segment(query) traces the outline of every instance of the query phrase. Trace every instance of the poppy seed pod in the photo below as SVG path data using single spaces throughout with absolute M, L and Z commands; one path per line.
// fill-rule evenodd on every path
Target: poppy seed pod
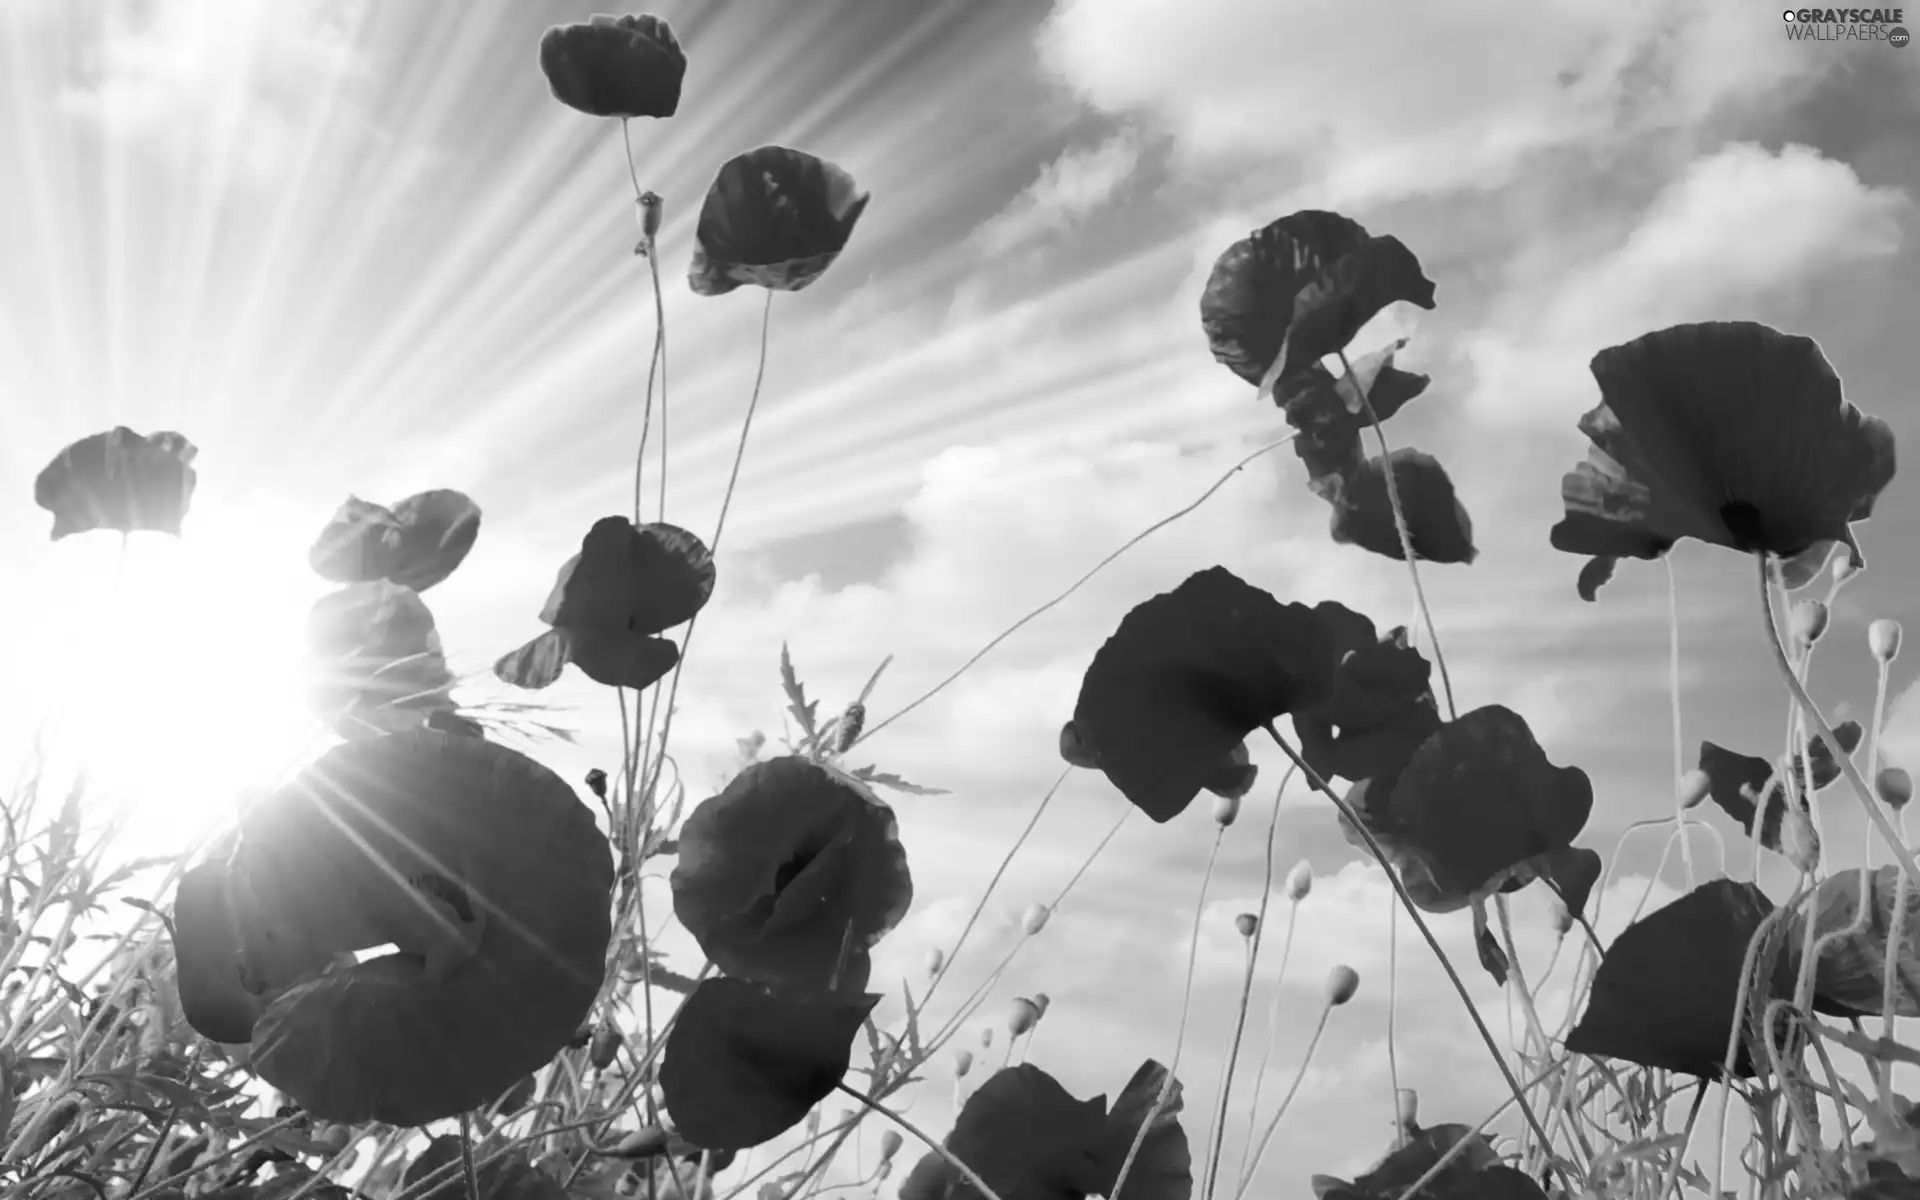
M 1881 769 L 1876 775 L 1875 788 L 1882 802 L 1896 811 L 1903 809 L 1913 796 L 1913 784 L 1909 772 L 1903 768 L 1890 766 Z
M 891 1160 L 902 1147 L 903 1138 L 896 1130 L 886 1130 L 882 1135 L 880 1146 L 880 1156 L 883 1163 Z
M 1851 554 L 1843 553 L 1833 559 L 1831 570 L 1833 581 L 1837 586 L 1847 582 L 1859 573 L 1862 567 Z
M 930 978 L 939 974 L 945 961 L 944 951 L 940 948 L 936 947 L 928 950 L 925 956 L 926 973 Z
M 846 754 L 859 739 L 864 727 L 867 714 L 866 706 L 862 702 L 854 701 L 848 705 L 838 725 L 835 743 L 835 754 Z
M 1707 799 L 1711 791 L 1711 778 L 1705 770 L 1694 769 L 1682 776 L 1677 786 L 1677 796 L 1682 810 L 1690 810 L 1697 807 Z
M 1808 598 L 1796 602 L 1791 610 L 1790 625 L 1794 641 L 1801 646 L 1810 646 L 1817 642 L 1826 630 L 1829 622 L 1828 606 L 1820 600 Z
M 1359 983 L 1359 977 L 1356 971 L 1345 963 L 1334 966 L 1329 975 L 1326 986 L 1326 995 L 1327 1003 L 1332 1006 L 1344 1005 L 1354 997 Z
M 1011 1035 L 1017 1038 L 1030 1032 L 1039 1019 L 1039 1008 L 1032 1000 L 1025 997 L 1016 997 L 1010 1007 L 1007 1023 L 1007 1027 Z
M 1037 1008 L 1040 1017 L 1044 1018 L 1050 1006 L 1050 998 L 1045 992 L 1036 992 L 1032 998 Z
M 961 1049 L 955 1052 L 954 1061 L 954 1073 L 957 1078 L 967 1076 L 973 1064 L 974 1057 L 971 1051 L 965 1049 Z
M 1310 893 L 1313 880 L 1313 875 L 1310 863 L 1303 859 L 1292 868 L 1286 880 L 1286 892 L 1290 901 L 1296 904 L 1305 899 Z
M 622 1033 L 611 1024 L 601 1026 L 594 1034 L 589 1044 L 589 1063 L 595 1070 L 605 1070 L 613 1064 L 622 1041 Z
M 1214 822 L 1223 829 L 1232 825 L 1237 818 L 1241 805 L 1239 797 L 1227 795 L 1218 795 L 1214 797 L 1212 813 Z
M 1258 917 L 1252 912 L 1242 912 L 1235 917 L 1235 925 L 1240 935 L 1244 938 L 1252 938 L 1258 927 Z
M 1881 618 L 1872 622 L 1869 627 L 1869 644 L 1875 658 L 1882 663 L 1891 663 L 1898 655 L 1902 639 L 1902 627 L 1898 621 L 1887 618 Z
M 650 242 L 655 238 L 661 226 L 663 218 L 663 198 L 650 190 L 643 193 L 636 201 L 641 210 L 641 224 L 643 236 Z
M 1397 1122 L 1403 1130 L 1409 1131 L 1417 1129 L 1418 1097 L 1414 1089 L 1402 1087 L 1396 1094 L 1396 1116 Z
M 1037 936 L 1045 927 L 1050 915 L 1050 909 L 1044 905 L 1036 903 L 1028 906 L 1022 913 L 1022 925 L 1026 936 Z

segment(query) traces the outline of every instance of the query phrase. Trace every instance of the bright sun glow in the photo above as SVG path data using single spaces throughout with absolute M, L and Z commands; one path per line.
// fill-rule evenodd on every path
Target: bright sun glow
M 91 812 L 117 814 L 141 853 L 181 848 L 231 815 L 235 799 L 246 789 L 274 786 L 331 740 L 306 706 L 305 625 L 309 606 L 328 586 L 307 572 L 295 532 L 313 526 L 312 516 L 269 498 L 249 497 L 244 503 L 196 504 L 181 539 L 142 532 L 123 541 L 116 532 L 95 532 L 66 539 L 48 548 L 44 562 L 6 602 L 20 649 L 10 661 L 0 767 L 31 770 L 36 732 L 41 744 L 41 776 L 63 781 L 83 767 Z

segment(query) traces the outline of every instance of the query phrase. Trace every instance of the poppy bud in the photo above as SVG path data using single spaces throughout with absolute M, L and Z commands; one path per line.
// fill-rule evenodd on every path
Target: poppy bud
M 903 1142 L 902 1136 L 896 1131 L 889 1129 L 882 1134 L 880 1149 L 880 1156 L 883 1163 L 892 1159 L 902 1146 Z
M 1711 793 L 1711 778 L 1705 770 L 1694 769 L 1682 776 L 1678 783 L 1677 796 L 1682 810 L 1691 810 L 1705 801 Z
M 980 1044 L 983 1049 L 989 1049 L 993 1046 L 994 1032 L 993 1027 L 989 1026 L 981 1028 L 980 1035 Z
M 1875 789 L 1883 803 L 1896 811 L 1902 810 L 1912 797 L 1913 791 L 1912 779 L 1908 771 L 1902 768 L 1890 766 L 1880 769 L 1875 780 Z
M 1796 868 L 1805 874 L 1811 875 L 1818 868 L 1821 858 L 1821 845 L 1809 813 L 1797 803 L 1788 803 L 1785 808 L 1779 834 L 1782 852 Z
M 323 1124 L 314 1130 L 314 1140 L 336 1154 L 343 1152 L 352 1141 L 352 1131 L 348 1126 L 340 1124 Z
M 1417 1129 L 1418 1098 L 1416 1092 L 1410 1088 L 1401 1088 L 1396 1095 L 1396 1119 L 1403 1131 L 1411 1132 Z
M 1216 824 L 1223 829 L 1232 825 L 1237 818 L 1240 808 L 1240 798 L 1229 795 L 1216 795 L 1213 802 L 1213 818 Z
M 1902 627 L 1897 620 L 1882 618 L 1872 622 L 1869 627 L 1869 642 L 1873 655 L 1882 663 L 1891 663 L 1898 655 L 1902 638 Z
M 594 1034 L 589 1045 L 589 1063 L 595 1070 L 604 1070 L 611 1066 L 615 1059 L 623 1038 L 619 1030 L 611 1025 L 603 1025 Z
M 1007 1023 L 1007 1027 L 1011 1035 L 1016 1038 L 1024 1035 L 1030 1031 L 1039 1018 L 1039 1007 L 1031 1000 L 1025 997 L 1016 997 L 1010 1007 Z
M 1073 722 L 1069 720 L 1061 727 L 1058 743 L 1059 752 L 1063 760 L 1072 766 L 1083 769 L 1098 769 L 1098 759 L 1092 749 L 1086 746 L 1080 737 Z
M 661 225 L 663 216 L 663 200 L 659 195 L 649 190 L 643 193 L 637 201 L 641 209 L 641 221 L 643 236 L 650 241 L 656 236 Z
M 963 1077 L 967 1075 L 973 1064 L 973 1055 L 971 1051 L 960 1049 L 954 1055 L 955 1065 L 954 1070 L 956 1077 Z
M 848 705 L 838 725 L 834 753 L 843 755 L 848 752 L 859 739 L 867 714 L 865 705 L 859 701 L 854 701 Z
M 1332 1006 L 1343 1005 L 1352 999 L 1357 990 L 1359 979 L 1357 972 L 1345 963 L 1334 966 L 1328 978 L 1326 988 L 1327 1003 Z
M 1022 925 L 1027 936 L 1036 936 L 1044 929 L 1050 914 L 1049 907 L 1036 903 L 1028 906 L 1024 911 L 1022 917 Z
M 945 961 L 944 952 L 940 947 L 934 947 L 927 951 L 925 957 L 926 974 L 930 977 L 938 975 Z
M 1043 1018 L 1046 1014 L 1050 1006 L 1050 998 L 1045 992 L 1036 992 L 1032 998 L 1038 1009 L 1039 1016 Z
M 1297 904 L 1309 895 L 1313 880 L 1313 873 L 1309 862 L 1303 859 L 1297 863 L 1290 872 L 1286 881 L 1286 890 L 1289 900 Z
M 1255 913 L 1244 912 L 1237 915 L 1235 919 L 1235 924 L 1238 931 L 1243 938 L 1252 938 L 1258 927 L 1258 919 Z
M 596 797 L 604 801 L 607 796 L 607 788 L 608 778 L 606 772 L 599 768 L 592 768 L 587 773 L 585 779 L 586 784 Z
M 1817 642 L 1828 626 L 1829 615 L 1827 606 L 1822 601 L 1815 599 L 1804 599 L 1795 603 L 1791 611 L 1790 624 L 1793 638 L 1800 646 L 1810 646 Z

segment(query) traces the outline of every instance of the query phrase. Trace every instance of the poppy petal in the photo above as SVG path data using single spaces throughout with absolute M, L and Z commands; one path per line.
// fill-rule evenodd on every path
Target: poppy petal
M 311 568 L 323 578 L 335 583 L 361 583 L 384 579 L 421 593 L 449 577 L 472 549 L 480 527 L 480 510 L 468 496 L 449 489 L 437 489 L 406 497 L 391 509 L 349 496 L 319 535 L 309 554 Z
M 1193 1188 L 1191 1146 L 1179 1119 L 1183 1107 L 1182 1084 L 1173 1079 L 1165 1104 L 1155 1109 L 1170 1071 L 1151 1058 L 1142 1063 L 1115 1100 L 1105 1123 L 1101 1195 L 1117 1200 L 1190 1200 Z M 1149 1126 L 1120 1193 L 1112 1191 L 1130 1149 L 1143 1124 Z
M 1332 500 L 1341 480 L 1358 472 L 1365 460 L 1361 445 L 1362 433 L 1368 426 L 1349 382 L 1315 364 L 1281 381 L 1273 396 L 1290 424 L 1298 431 L 1293 448 L 1308 472 L 1310 488 L 1324 499 Z M 1423 392 L 1429 383 L 1429 377 L 1392 368 L 1390 352 L 1369 379 L 1367 359 L 1354 367 L 1367 385 L 1369 401 L 1383 422 Z
M 800 291 L 820 277 L 843 251 L 871 196 L 843 169 L 814 155 L 781 146 L 764 146 L 731 159 L 721 167 L 702 204 L 688 281 L 695 295 L 718 296 L 747 284 L 779 291 Z
M 629 118 L 669 118 L 677 111 L 687 64 L 686 56 L 667 21 L 650 13 L 616 17 L 597 15 L 587 22 L 552 27 L 541 37 L 539 62 L 556 100 L 591 116 Z
M 342 737 L 355 738 L 400 732 L 423 725 L 433 711 L 454 707 L 450 694 L 454 681 L 444 656 L 431 611 L 413 590 L 380 579 L 343 588 L 316 600 L 308 617 L 310 701 L 318 716 Z
M 539 690 L 551 686 L 561 678 L 572 656 L 573 638 L 567 629 L 553 629 L 536 637 L 527 643 L 496 660 L 493 669 L 497 678 L 510 685 L 532 690 Z
M 1785 782 L 1774 777 L 1774 764 L 1766 759 L 1728 750 L 1708 741 L 1703 741 L 1696 766 L 1708 776 L 1710 800 L 1766 848 L 1783 854 L 1780 838 L 1788 794 Z M 1796 753 L 1789 768 L 1802 786 L 1809 774 L 1815 792 L 1833 785 L 1843 773 L 1822 739 L 1811 741 L 1804 757 Z M 1839 722 L 1832 728 L 1836 739 L 1850 755 L 1859 745 L 1865 732 L 1857 720 Z M 1752 829 L 1756 812 L 1763 813 L 1757 832 Z M 1760 789 L 1767 788 L 1763 802 Z
M 679 662 L 679 646 L 667 639 L 620 631 L 607 631 L 587 627 L 571 630 L 571 650 L 569 660 L 595 682 L 610 687 L 644 690 L 666 676 Z
M 55 515 L 51 541 L 100 528 L 127 533 L 147 531 L 179 536 L 198 478 L 191 465 L 199 450 L 178 432 L 157 432 L 145 437 L 122 425 L 109 431 L 83 438 L 64 448 L 35 478 L 35 504 Z
M 1393 476 L 1415 556 L 1423 561 L 1451 564 L 1471 564 L 1479 554 L 1472 541 L 1472 520 L 1458 499 L 1449 476 L 1436 458 L 1414 449 L 1397 447 L 1391 454 Z M 1331 534 L 1336 543 L 1354 545 L 1389 558 L 1405 559 L 1387 487 L 1386 458 L 1370 456 L 1358 470 L 1344 478 L 1335 498 Z
M 1853 1017 L 1883 1014 L 1889 970 L 1893 976 L 1894 1016 L 1920 1017 L 1920 891 L 1900 887 L 1900 868 L 1890 865 L 1871 870 L 1866 891 L 1866 917 L 1858 931 L 1847 934 L 1860 910 L 1862 891 L 1858 870 L 1839 871 L 1820 882 L 1811 903 L 1796 914 L 1790 947 L 1806 946 L 1806 927 L 1811 921 L 1816 940 L 1835 933 L 1842 935 L 1824 944 L 1814 978 L 1815 1009 L 1832 1016 Z M 1888 955 L 1898 892 L 1905 891 L 1901 940 Z
M 583 538 L 581 552 L 564 564 L 539 618 L 550 626 L 656 635 L 693 619 L 711 597 L 717 576 L 710 552 L 697 536 L 672 524 L 652 523 L 637 527 L 621 516 L 598 519 Z
M 194 1030 L 214 1041 L 228 1044 L 249 1042 L 256 1018 L 266 1005 L 243 986 L 238 968 L 241 941 L 224 863 L 215 861 L 201 864 L 184 873 L 176 890 L 173 924 L 176 975 L 183 1016 Z
M 1372 622 L 1359 614 L 1348 614 L 1357 624 L 1338 639 L 1342 654 L 1329 694 L 1323 701 L 1292 714 L 1304 760 L 1324 778 L 1340 777 L 1356 781 L 1396 771 L 1441 726 L 1430 684 L 1431 666 L 1412 645 L 1403 626 L 1376 640 Z

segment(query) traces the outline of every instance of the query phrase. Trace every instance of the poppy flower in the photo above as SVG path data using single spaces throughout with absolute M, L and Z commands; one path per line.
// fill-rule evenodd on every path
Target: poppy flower
M 1784 781 L 1774 775 L 1775 764 L 1769 760 L 1728 750 L 1710 741 L 1702 741 L 1697 766 L 1708 777 L 1708 796 L 1715 804 L 1767 849 L 1783 853 L 1780 839 L 1788 792 Z M 1789 769 L 1797 793 L 1810 773 L 1815 792 L 1830 786 L 1841 777 L 1841 769 L 1822 738 L 1810 742 L 1805 755 L 1794 754 Z M 1832 727 L 1836 739 L 1850 755 L 1859 744 L 1865 731 L 1857 721 L 1839 722 Z M 1762 814 L 1756 828 L 1755 813 Z M 1767 789 L 1764 799 L 1760 795 L 1762 787 Z
M 1128 1152 L 1158 1100 L 1169 1073 L 1163 1065 L 1148 1059 L 1132 1076 L 1109 1112 L 1104 1096 L 1078 1101 L 1053 1077 L 1032 1063 L 1003 1069 L 982 1083 L 967 1099 L 943 1145 L 1004 1200 L 1079 1200 L 1090 1195 L 1113 1196 Z M 1183 1089 L 1176 1079 L 1140 1147 L 1119 1194 L 1130 1200 L 1186 1200 L 1192 1193 L 1192 1158 L 1187 1136 L 1179 1122 Z M 943 1157 L 929 1152 L 918 1161 L 900 1188 L 900 1200 L 981 1200 L 977 1192 Z
M 586 22 L 550 27 L 542 37 L 539 50 L 540 65 L 556 100 L 593 117 L 668 118 L 676 113 L 688 60 L 667 21 L 651 14 L 615 16 L 595 14 Z
M 1292 446 L 1307 469 L 1311 491 L 1330 502 L 1337 497 L 1343 479 L 1360 471 L 1366 459 L 1360 437 L 1368 425 L 1367 406 L 1382 423 L 1424 392 L 1431 378 L 1392 367 L 1392 355 L 1405 345 L 1404 338 L 1383 352 L 1367 356 L 1353 365 L 1360 386 L 1366 389 L 1367 405 L 1361 405 L 1352 382 L 1315 363 L 1276 382 L 1274 400 L 1297 433 Z
M 1427 1184 L 1423 1192 L 1444 1200 L 1471 1197 L 1475 1200 L 1547 1200 L 1541 1186 L 1525 1173 L 1503 1163 L 1487 1139 L 1465 1124 L 1450 1124 L 1419 1130 L 1364 1174 L 1352 1181 L 1316 1174 L 1310 1180 L 1317 1200 L 1372 1200 L 1403 1195 L 1412 1184 L 1421 1179 L 1462 1142 L 1467 1144 Z
M 1677 325 L 1598 352 L 1589 365 L 1603 398 L 1578 424 L 1591 443 L 1587 459 L 1562 480 L 1565 516 L 1550 532 L 1553 548 L 1598 559 L 1582 572 L 1583 596 L 1589 600 L 1620 558 L 1656 559 L 1687 537 L 1746 553 L 1765 552 L 1779 558 L 1788 587 L 1801 587 L 1818 575 L 1836 542 L 1845 547 L 1855 568 L 1864 564 L 1851 524 L 1871 518 L 1876 499 L 1895 475 L 1895 442 L 1887 422 L 1864 414 L 1843 397 L 1841 382 L 1815 341 L 1747 321 Z
M 1578 767 L 1555 767 L 1535 740 L 1523 717 L 1504 706 L 1490 705 L 1464 714 L 1431 734 L 1396 772 L 1371 777 L 1355 785 L 1346 798 L 1350 809 L 1398 869 L 1411 900 L 1424 911 L 1442 913 L 1471 908 L 1483 966 L 1503 984 L 1508 963 L 1488 927 L 1485 904 L 1494 894 L 1516 890 L 1536 878 L 1583 880 L 1591 873 L 1590 851 L 1572 850 L 1571 843 L 1583 829 L 1594 799 L 1590 779 Z M 1560 889 L 1571 911 L 1579 911 L 1564 884 Z M 1345 829 L 1349 841 L 1365 845 L 1355 830 Z
M 496 661 L 495 675 L 514 686 L 537 689 L 554 684 L 569 661 L 601 685 L 642 689 L 664 677 L 680 660 L 677 645 L 656 635 L 693 619 L 711 596 L 716 578 L 712 555 L 698 537 L 673 525 L 652 523 L 636 527 L 624 517 L 606 517 L 594 523 L 583 540 L 581 551 L 564 564 L 538 619 L 554 628 Z
M 1405 627 L 1396 627 L 1377 639 L 1371 619 L 1343 610 L 1338 618 L 1327 616 L 1325 622 L 1340 657 L 1327 694 L 1317 703 L 1292 713 L 1303 759 L 1326 780 L 1336 776 L 1356 781 L 1397 772 L 1414 752 L 1442 725 L 1430 684 L 1431 666 L 1411 644 Z
M 844 249 L 871 196 L 841 167 L 804 152 L 770 144 L 740 155 L 722 165 L 703 202 L 697 225 L 695 249 L 688 276 L 694 294 L 716 297 L 748 284 L 779 291 L 801 291 L 822 275 Z
M 1721 879 L 1704 884 L 1628 926 L 1609 947 L 1593 978 L 1585 1011 L 1565 1042 L 1566 1052 L 1612 1058 L 1707 1079 L 1720 1079 L 1749 943 L 1775 906 L 1754 884 Z M 1792 997 L 1794 967 L 1783 951 L 1787 930 L 1783 923 L 1758 958 L 1756 986 L 1750 991 L 1750 1012 L 1764 1012 L 1769 1000 Z M 1739 1038 L 1734 1069 L 1737 1079 L 1760 1075 L 1746 1032 Z
M 110 529 L 125 533 L 148 531 L 179 536 L 198 478 L 191 464 L 199 451 L 187 438 L 173 431 L 143 436 L 121 425 L 113 430 L 81 439 L 64 448 L 36 477 L 35 503 L 55 516 L 51 539 L 55 541 L 97 529 Z
M 360 583 L 385 580 L 421 593 L 448 578 L 470 552 L 480 528 L 481 510 L 465 494 L 449 489 L 436 489 L 406 497 L 391 509 L 350 496 L 334 514 L 308 554 L 311 567 L 320 577 L 334 583 Z
M 350 586 L 318 599 L 309 616 L 310 703 L 321 720 L 342 737 L 356 739 L 421 727 L 436 713 L 456 709 L 450 693 L 454 680 L 446 662 L 432 613 L 416 593 L 403 586 L 380 580 Z
M 1215 358 L 1244 380 L 1277 393 L 1279 383 L 1345 347 L 1374 316 L 1394 302 L 1405 301 L 1427 310 L 1434 309 L 1434 283 L 1426 278 L 1415 255 L 1394 236 L 1371 237 L 1361 225 L 1337 213 L 1309 209 L 1277 219 L 1230 246 L 1215 262 L 1200 301 L 1201 323 Z
M 1401 447 L 1390 452 L 1393 476 L 1414 554 L 1419 560 L 1447 564 L 1471 564 L 1479 554 L 1472 541 L 1472 520 L 1458 499 L 1448 473 L 1435 458 L 1416 449 Z M 1404 560 L 1405 552 L 1395 520 L 1387 483 L 1388 458 L 1375 455 L 1340 478 L 1340 486 L 1329 499 L 1334 509 L 1330 532 L 1335 543 L 1355 545 L 1388 558 Z
M 679 1134 L 698 1148 L 738 1151 L 762 1144 L 799 1125 L 843 1080 L 850 1066 L 852 1042 L 881 998 L 873 993 L 785 1000 L 738 978 L 704 978 L 677 1012 L 667 1042 L 659 1079 L 667 1109 Z
M 1248 734 L 1276 718 L 1322 699 L 1330 687 L 1339 652 L 1329 644 L 1319 611 L 1297 603 L 1284 604 L 1218 566 L 1194 574 L 1176 588 L 1134 607 L 1096 653 L 1085 674 L 1071 721 L 1071 743 L 1063 730 L 1062 748 L 1072 761 L 1094 762 L 1129 801 L 1159 824 L 1172 820 L 1216 777 Z
M 1901 868 L 1888 864 L 1869 872 L 1865 919 L 1858 930 L 1824 943 L 1814 975 L 1813 1008 L 1824 1015 L 1852 1018 L 1884 1013 L 1887 976 L 1891 971 L 1895 985 L 1892 992 L 1895 1017 L 1920 1017 L 1920 891 L 1900 887 Z M 1838 871 L 1819 882 L 1811 902 L 1795 914 L 1788 946 L 1796 953 L 1805 945 L 1806 926 L 1811 922 L 1816 940 L 1852 928 L 1860 908 L 1862 892 L 1858 870 Z M 1888 955 L 1897 896 L 1905 890 L 1901 943 Z
M 720 971 L 798 998 L 865 988 L 869 949 L 902 920 L 912 899 L 912 879 L 893 810 L 862 783 L 841 772 L 802 757 L 790 756 L 747 765 L 720 794 L 704 801 L 687 817 L 680 832 L 678 861 L 670 876 L 676 916 Z
M 236 1032 L 238 1005 L 210 947 L 231 943 L 237 925 L 239 984 L 264 1006 L 250 1028 L 253 1070 L 319 1120 L 418 1126 L 490 1103 L 560 1050 L 583 1021 L 599 991 L 609 937 L 613 858 L 588 809 L 561 778 L 527 757 L 495 743 L 427 729 L 335 747 L 283 789 L 243 810 L 237 845 L 224 868 L 229 908 L 206 902 L 201 890 L 217 894 L 208 875 L 197 876 L 175 916 L 187 993 L 227 997 L 209 1019 L 221 1035 Z M 342 957 L 385 944 L 397 952 L 349 966 Z

